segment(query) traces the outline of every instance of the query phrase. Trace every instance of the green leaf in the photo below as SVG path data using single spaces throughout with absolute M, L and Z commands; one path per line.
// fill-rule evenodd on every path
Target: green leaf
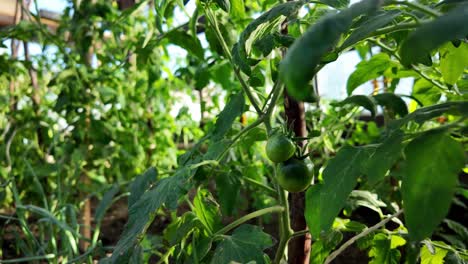
M 346 146 L 341 149 L 333 159 L 331 159 L 323 172 L 323 183 L 315 185 L 309 188 L 306 194 L 305 209 L 305 215 L 306 221 L 311 233 L 314 237 L 318 237 L 322 230 L 326 231 L 330 229 L 335 218 L 346 203 L 346 199 L 356 185 L 357 178 L 361 173 L 361 167 L 367 155 L 366 151 L 360 148 Z
M 463 225 L 455 221 L 449 219 L 445 219 L 444 222 L 445 224 L 459 236 L 464 243 L 468 243 L 468 229 Z
M 219 229 L 221 223 L 220 220 L 220 215 L 218 206 L 214 203 L 210 193 L 206 190 L 199 190 L 196 195 L 193 202 L 194 207 L 194 211 L 200 221 L 204 226 L 208 233 L 208 234 L 212 234 Z
M 423 240 L 424 238 L 429 237 L 446 215 L 450 206 L 457 182 L 459 171 L 464 167 L 465 156 L 463 148 L 461 144 L 450 137 L 443 131 L 429 131 L 415 139 L 406 147 L 405 152 L 406 158 L 402 172 L 403 176 L 402 189 L 403 204 L 405 212 L 406 226 L 408 227 L 410 238 L 415 241 Z
M 446 42 L 456 39 L 463 39 L 468 33 L 468 5 L 464 4 L 452 9 L 451 11 L 432 21 L 424 24 L 411 33 L 402 45 L 400 51 L 402 62 L 405 66 L 418 63 L 422 63 L 427 59 L 427 55 L 432 51 Z
M 242 92 L 241 92 L 231 97 L 231 98 L 219 115 L 214 128 L 212 136 L 214 140 L 218 140 L 225 136 L 227 132 L 231 129 L 232 125 L 236 118 L 240 116 L 244 112 L 245 108 L 245 100 L 244 96 Z
M 94 222 L 96 223 L 100 223 L 105 213 L 112 203 L 113 199 L 114 196 L 118 193 L 120 189 L 118 184 L 114 184 L 104 195 L 97 208 L 96 209 L 94 218 Z
M 310 255 L 310 264 L 323 264 L 325 260 L 328 256 L 331 251 L 342 241 L 343 237 L 342 233 L 338 231 L 334 230 L 330 230 L 329 232 L 321 234 L 319 239 L 315 240 Z
M 196 38 L 183 31 L 179 31 L 173 30 L 168 32 L 165 36 L 172 44 L 179 46 L 184 49 L 188 51 L 189 53 L 194 55 L 198 57 L 199 59 L 203 61 L 204 59 L 204 50 L 198 38 Z
M 234 208 L 236 208 L 240 189 L 241 184 L 239 178 L 238 171 L 230 171 L 230 172 L 218 175 L 216 178 L 216 187 L 223 215 L 232 215 Z
M 416 98 L 419 101 L 425 106 L 433 105 L 434 104 L 438 102 L 441 96 L 441 91 L 437 88 L 431 83 L 425 79 L 420 79 L 415 82 L 415 83 L 413 87 L 412 96 Z
M 391 249 L 391 241 L 386 234 L 379 233 L 374 236 L 373 242 L 371 250 L 369 252 L 369 256 L 373 259 L 368 263 L 373 264 L 398 264 L 401 256 L 400 251 L 396 249 Z
M 212 264 L 227 264 L 235 262 L 240 263 L 247 263 L 254 260 L 257 263 L 263 263 L 263 250 L 272 246 L 273 245 L 272 238 L 267 234 L 262 231 L 260 227 L 249 225 L 243 225 L 234 230 L 232 236 L 223 236 L 223 240 L 219 243 L 214 252 L 214 255 L 211 261 Z
M 357 28 L 353 30 L 349 37 L 345 40 L 341 47 L 342 48 L 348 47 L 364 39 L 376 30 L 392 22 L 395 18 L 401 14 L 401 11 L 397 10 L 384 10 L 380 13 L 369 17 L 364 20 Z
M 175 209 L 179 198 L 185 191 L 184 185 L 189 175 L 189 170 L 185 168 L 181 168 L 171 177 L 166 178 L 159 180 L 154 188 L 144 193 L 137 202 L 130 207 L 129 212 L 129 218 L 124 230 L 110 258 L 106 259 L 106 262 L 115 263 L 128 263 L 128 259 L 131 257 L 133 248 L 139 241 L 153 220 L 158 209 L 164 205 L 171 209 Z
M 360 190 L 353 190 L 349 196 L 348 199 L 348 203 L 352 206 L 352 210 L 360 206 L 366 207 L 376 212 L 381 216 L 383 216 L 382 211 L 379 207 L 386 207 L 386 204 L 380 200 L 379 200 L 377 195 L 368 191 Z
M 376 10 L 379 5 L 379 1 L 369 0 L 357 3 L 339 13 L 327 16 L 321 19 L 311 26 L 303 36 L 296 40 L 294 44 L 289 49 L 280 66 L 280 78 L 285 83 L 288 94 L 297 100 L 313 102 L 317 99 L 309 84 L 316 72 L 316 68 L 321 61 L 323 56 L 331 51 L 339 40 L 342 34 L 348 31 L 354 18 L 359 16 Z
M 406 116 L 408 113 L 408 109 L 406 104 L 404 100 L 400 97 L 392 93 L 381 93 L 383 94 L 378 94 L 373 96 L 373 97 L 378 104 L 383 106 L 394 111 L 394 112 L 402 117 Z
M 81 236 L 65 222 L 60 220 L 53 215 L 52 213 L 45 209 L 34 205 L 17 205 L 17 208 L 20 209 L 27 210 L 44 217 L 40 220 L 49 222 L 58 227 L 64 231 L 70 232 L 72 234 L 77 237 Z
M 385 53 L 379 53 L 371 58 L 368 62 L 364 60 L 357 64 L 356 69 L 349 77 L 347 83 L 347 92 L 349 96 L 355 89 L 361 85 L 382 75 L 384 71 L 392 67 L 397 65 L 397 63 L 391 60 L 389 56 Z
M 468 67 L 468 44 L 463 42 L 459 47 L 455 47 L 452 43 L 448 43 L 443 46 L 439 51 L 440 55 L 440 68 L 444 81 L 450 85 L 454 85 L 462 75 L 466 67 Z
M 460 115 L 465 117 L 468 116 L 468 102 L 460 101 L 455 101 L 451 102 L 448 102 L 430 106 L 426 107 L 420 108 L 400 119 L 394 120 L 389 124 L 389 128 L 398 129 L 402 126 L 410 121 L 414 121 L 420 124 L 426 121 L 439 116 L 443 114 L 449 112 L 453 115 Z
M 375 148 L 369 148 L 369 158 L 364 164 L 363 168 L 363 172 L 367 177 L 369 184 L 373 185 L 383 178 L 387 172 L 394 164 L 401 155 L 403 146 L 402 147 L 403 135 L 402 131 L 398 131 L 393 133 L 387 138 L 378 146 Z
M 425 244 L 421 250 L 420 256 L 421 258 L 421 264 L 435 264 L 444 263 L 444 259 L 448 252 L 446 249 L 435 247 L 434 248 L 435 251 L 433 255 L 430 251 Z
M 249 57 L 253 48 L 253 44 L 266 36 L 279 31 L 279 26 L 289 17 L 296 13 L 303 4 L 301 1 L 295 1 L 280 4 L 272 8 L 250 23 L 241 34 L 239 40 L 235 49 L 233 49 L 234 62 L 240 67 L 242 71 L 249 75 L 250 72 L 249 67 L 258 63 L 258 61 L 249 60 Z
M 207 67 L 201 67 L 196 70 L 194 78 L 195 82 L 195 88 L 196 90 L 200 90 L 206 87 L 209 83 L 211 76 L 210 72 Z
M 376 107 L 375 103 L 372 98 L 364 95 L 355 95 L 348 97 L 344 100 L 334 105 L 342 106 L 343 105 L 352 104 L 364 107 L 366 110 L 370 111 L 373 117 L 375 116 L 376 111 Z
M 255 68 L 252 72 L 248 81 L 249 85 L 253 87 L 263 87 L 265 84 L 265 80 L 264 76 L 259 67 L 255 67 Z
M 447 264 L 466 264 L 466 256 L 464 260 L 458 253 L 454 252 L 449 252 L 446 256 L 444 260 L 444 263 Z
M 231 0 L 231 14 L 234 18 L 238 18 L 239 19 L 243 17 L 244 17 L 245 11 L 244 0 Z
M 128 200 L 128 208 L 129 208 L 139 200 L 141 196 L 150 186 L 153 183 L 157 180 L 157 172 L 155 168 L 151 167 L 142 174 L 135 178 L 135 179 L 131 184 L 129 189 L 130 193 Z
M 186 212 L 183 216 L 179 218 L 168 226 L 164 231 L 164 238 L 168 241 L 171 246 L 178 244 L 183 239 L 189 235 L 191 231 L 199 225 L 199 221 L 194 213 L 190 212 Z
M 229 13 L 231 8 L 231 4 L 229 0 L 215 0 L 215 3 L 223 10 L 228 13 Z

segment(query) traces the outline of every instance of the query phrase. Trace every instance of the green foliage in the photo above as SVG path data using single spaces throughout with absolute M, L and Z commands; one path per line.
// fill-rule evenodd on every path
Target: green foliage
M 273 243 L 271 237 L 265 233 L 258 227 L 250 225 L 243 225 L 234 230 L 232 236 L 224 236 L 216 248 L 211 263 L 229 263 L 233 261 L 243 263 L 247 263 L 254 260 L 257 263 L 263 263 L 263 250 L 270 247 Z
M 10 39 L 39 44 L 42 50 L 27 55 L 0 54 L 0 85 L 10 89 L 0 89 L 0 201 L 2 206 L 0 240 L 2 258 L 11 263 L 32 261 L 82 263 L 145 263 L 157 260 L 162 263 L 280 263 L 288 260 L 285 249 L 294 247 L 290 240 L 310 232 L 314 241 L 310 258 L 312 263 L 328 262 L 341 253 L 344 237 L 358 244 L 349 251 L 360 255 L 367 254 L 371 263 L 414 263 L 419 256 L 421 263 L 464 263 L 468 234 L 462 219 L 447 218 L 449 208 L 465 208 L 466 186 L 457 184 L 466 159 L 467 77 L 467 5 L 462 1 L 363 1 L 349 6 L 348 0 L 292 1 L 279 4 L 275 1 L 227 0 L 195 1 L 141 1 L 123 12 L 115 2 L 98 1 L 71 1 L 60 18 L 58 30 L 51 32 L 33 13 L 31 19 L 0 30 L 0 49 L 9 48 Z M 340 102 L 320 98 L 317 90 L 327 95 L 333 87 L 321 87 L 321 70 L 347 52 L 358 52 L 361 59 L 350 76 L 335 76 L 347 80 Z M 109 240 L 104 230 L 120 207 L 126 203 L 128 210 L 127 222 L 118 241 Z M 288 193 L 307 189 L 304 212 L 290 214 Z M 276 152 L 281 159 L 271 158 L 270 143 L 276 127 L 284 126 L 288 139 Z M 305 215 L 308 230 L 291 230 L 290 216 Z M 90 206 L 95 210 L 89 237 L 85 237 L 83 217 Z M 356 89 L 372 81 L 373 93 L 354 95 Z M 413 86 L 398 95 L 402 78 L 412 78 Z M 294 98 L 306 102 L 305 109 L 293 114 Z M 362 107 L 370 112 L 372 116 L 361 116 Z M 293 123 L 304 118 L 305 128 Z M 180 48 L 184 49 L 182 57 L 173 51 Z M 385 215 L 395 213 L 397 217 L 389 219 Z
M 306 194 L 306 202 L 305 215 L 308 227 L 311 233 L 314 237 L 318 237 L 322 230 L 328 231 L 332 225 L 335 218 L 344 205 L 348 196 L 356 185 L 357 178 L 360 174 L 360 168 L 367 154 L 363 149 L 350 147 L 345 147 L 338 152 L 337 156 L 330 161 L 323 172 L 323 183 L 310 187 Z
M 426 132 L 412 141 L 405 149 L 405 153 L 406 159 L 404 165 L 402 189 L 406 223 L 408 227 L 410 236 L 414 240 L 421 240 L 431 235 L 433 231 L 443 219 L 447 213 L 451 202 L 458 179 L 457 176 L 464 164 L 465 156 L 462 145 L 447 135 L 444 130 Z

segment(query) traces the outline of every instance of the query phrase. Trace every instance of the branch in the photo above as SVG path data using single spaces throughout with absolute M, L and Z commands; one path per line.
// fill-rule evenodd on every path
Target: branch
M 403 211 L 402 209 L 397 212 L 389 217 L 385 219 L 373 226 L 369 228 L 364 230 L 364 231 L 353 237 L 346 242 L 338 249 L 332 252 L 327 258 L 324 263 L 324 264 L 328 264 L 332 261 L 345 250 L 355 242 L 361 238 L 377 230 L 383 226 L 387 223 L 392 219 L 399 216 Z
M 274 207 L 270 207 L 259 210 L 246 215 L 240 218 L 229 224 L 215 233 L 214 236 L 217 236 L 222 235 L 228 232 L 238 226 L 254 218 L 261 216 L 265 214 L 276 212 L 282 212 L 284 211 L 284 207 L 280 206 L 272 206 Z

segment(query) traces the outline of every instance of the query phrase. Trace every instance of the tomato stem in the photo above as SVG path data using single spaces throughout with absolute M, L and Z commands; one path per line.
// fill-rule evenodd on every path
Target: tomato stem
M 245 82 L 240 73 L 233 60 L 231 52 L 220 30 L 215 16 L 213 12 L 209 7 L 205 7 L 205 13 L 207 16 L 209 21 L 215 32 L 215 34 L 221 45 L 226 56 L 230 62 L 233 67 L 234 72 L 242 87 L 250 102 L 255 109 L 256 112 L 261 115 L 263 113 L 260 108 L 256 98 L 251 91 L 249 87 Z
M 279 264 L 285 253 L 286 248 L 289 241 L 292 236 L 293 232 L 290 225 L 289 208 L 287 196 L 287 191 L 283 190 L 277 183 L 277 190 L 280 204 L 282 205 L 285 210 L 281 212 L 280 221 L 281 225 L 280 226 L 280 242 L 275 256 L 274 263 Z M 275 174 L 277 173 L 277 169 L 275 166 Z
M 212 235 L 215 236 L 219 236 L 224 234 L 235 228 L 240 225 L 254 218 L 256 218 L 266 214 L 277 212 L 284 212 L 285 208 L 282 206 L 272 206 L 274 207 L 270 207 L 258 210 L 248 214 L 240 218 L 229 224 Z

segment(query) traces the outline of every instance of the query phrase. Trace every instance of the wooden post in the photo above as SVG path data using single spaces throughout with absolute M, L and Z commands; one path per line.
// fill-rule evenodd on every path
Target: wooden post
M 285 113 L 287 120 L 288 127 L 292 127 L 296 137 L 307 137 L 307 129 L 305 119 L 305 112 L 304 103 L 295 100 L 289 96 L 286 88 L 284 91 L 284 103 Z M 309 233 L 305 234 L 307 235 L 296 237 L 290 240 L 288 247 L 288 263 L 295 264 L 309 264 L 311 245 L 311 237 Z M 305 195 L 304 191 L 299 193 L 290 193 L 289 197 L 291 228 L 295 231 L 299 231 L 307 229 L 304 213 L 305 209 Z M 283 23 L 282 34 L 288 34 L 287 24 Z M 306 143 L 303 141 L 298 143 L 301 147 Z

